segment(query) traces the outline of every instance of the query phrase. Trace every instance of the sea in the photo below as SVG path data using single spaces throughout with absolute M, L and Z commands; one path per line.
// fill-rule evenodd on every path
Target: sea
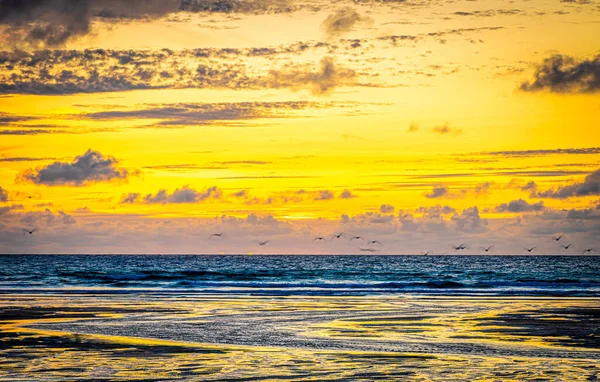
M 31 293 L 122 294 L 132 293 L 245 295 L 256 296 L 359 296 L 397 294 L 419 295 L 546 296 L 567 296 L 600 297 L 600 256 L 469 256 L 333 255 L 2 255 L 0 259 L 0 294 Z

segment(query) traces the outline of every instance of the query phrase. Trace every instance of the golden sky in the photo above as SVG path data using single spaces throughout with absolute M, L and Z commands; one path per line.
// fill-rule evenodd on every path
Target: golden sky
M 0 2 L 0 253 L 357 253 L 372 240 L 383 241 L 377 253 L 453 252 L 452 245 L 467 243 L 466 253 L 480 253 L 480 246 L 494 245 L 497 254 L 523 253 L 523 247 L 537 246 L 537 253 L 581 253 L 600 244 L 600 2 L 593 0 L 471 1 L 401 0 L 324 1 L 246 0 L 83 1 L 47 0 L 31 4 Z M 314 236 L 330 237 L 335 231 L 360 236 L 367 240 L 313 242 Z M 567 251 L 551 238 L 561 234 L 574 245 Z M 214 232 L 226 232 L 222 238 L 207 239 Z M 269 239 L 269 245 L 258 246 L 257 241 Z

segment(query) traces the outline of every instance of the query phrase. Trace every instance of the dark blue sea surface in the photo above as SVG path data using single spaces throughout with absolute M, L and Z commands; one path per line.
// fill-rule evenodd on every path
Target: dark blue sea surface
M 600 257 L 586 256 L 343 256 L 318 255 L 314 256 L 200 255 L 12 255 L 0 256 L 0 293 L 107 293 L 224 294 L 285 296 L 290 295 L 372 295 L 380 294 L 451 295 L 600 296 Z

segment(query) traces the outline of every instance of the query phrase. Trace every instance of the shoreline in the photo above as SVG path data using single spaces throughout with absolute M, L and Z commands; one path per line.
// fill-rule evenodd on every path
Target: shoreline
M 52 376 L 50 380 L 87 379 L 114 381 L 126 379 L 154 380 L 304 380 L 314 378 L 321 380 L 480 380 L 504 378 L 520 380 L 537 379 L 594 380 L 599 374 L 600 345 L 600 298 L 463 297 L 353 296 L 338 297 L 308 296 L 254 297 L 207 295 L 203 296 L 107 295 L 0 295 L 0 342 L 5 360 L 0 362 L 0 380 L 43 374 Z M 133 371 L 148 370 L 142 376 Z

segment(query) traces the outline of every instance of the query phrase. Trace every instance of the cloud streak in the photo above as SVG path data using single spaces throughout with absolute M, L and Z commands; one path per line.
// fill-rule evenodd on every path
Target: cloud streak
M 510 151 L 505 151 L 483 152 L 477 154 L 486 155 L 490 155 L 508 157 L 525 157 L 555 155 L 561 155 L 565 154 L 572 155 L 591 155 L 600 154 L 600 147 L 592 147 L 588 148 L 547 149 L 528 150 Z
M 162 121 L 152 124 L 153 127 L 168 126 L 174 126 L 195 125 L 234 122 L 241 123 L 241 121 L 266 118 L 289 118 L 299 111 L 309 109 L 315 110 L 337 108 L 348 108 L 357 107 L 356 103 L 331 102 L 284 101 L 280 102 L 243 102 L 221 103 L 189 103 L 167 104 L 152 104 L 140 105 L 140 108 L 125 110 L 114 110 L 83 114 L 74 117 L 97 120 L 144 119 L 157 119 Z
M 492 182 L 487 182 L 478 184 L 471 188 L 466 188 L 458 190 L 452 190 L 448 187 L 442 184 L 434 185 L 431 192 L 423 194 L 425 197 L 431 199 L 443 198 L 452 199 L 461 199 L 470 196 L 478 197 L 489 193 L 489 190 L 492 185 Z

